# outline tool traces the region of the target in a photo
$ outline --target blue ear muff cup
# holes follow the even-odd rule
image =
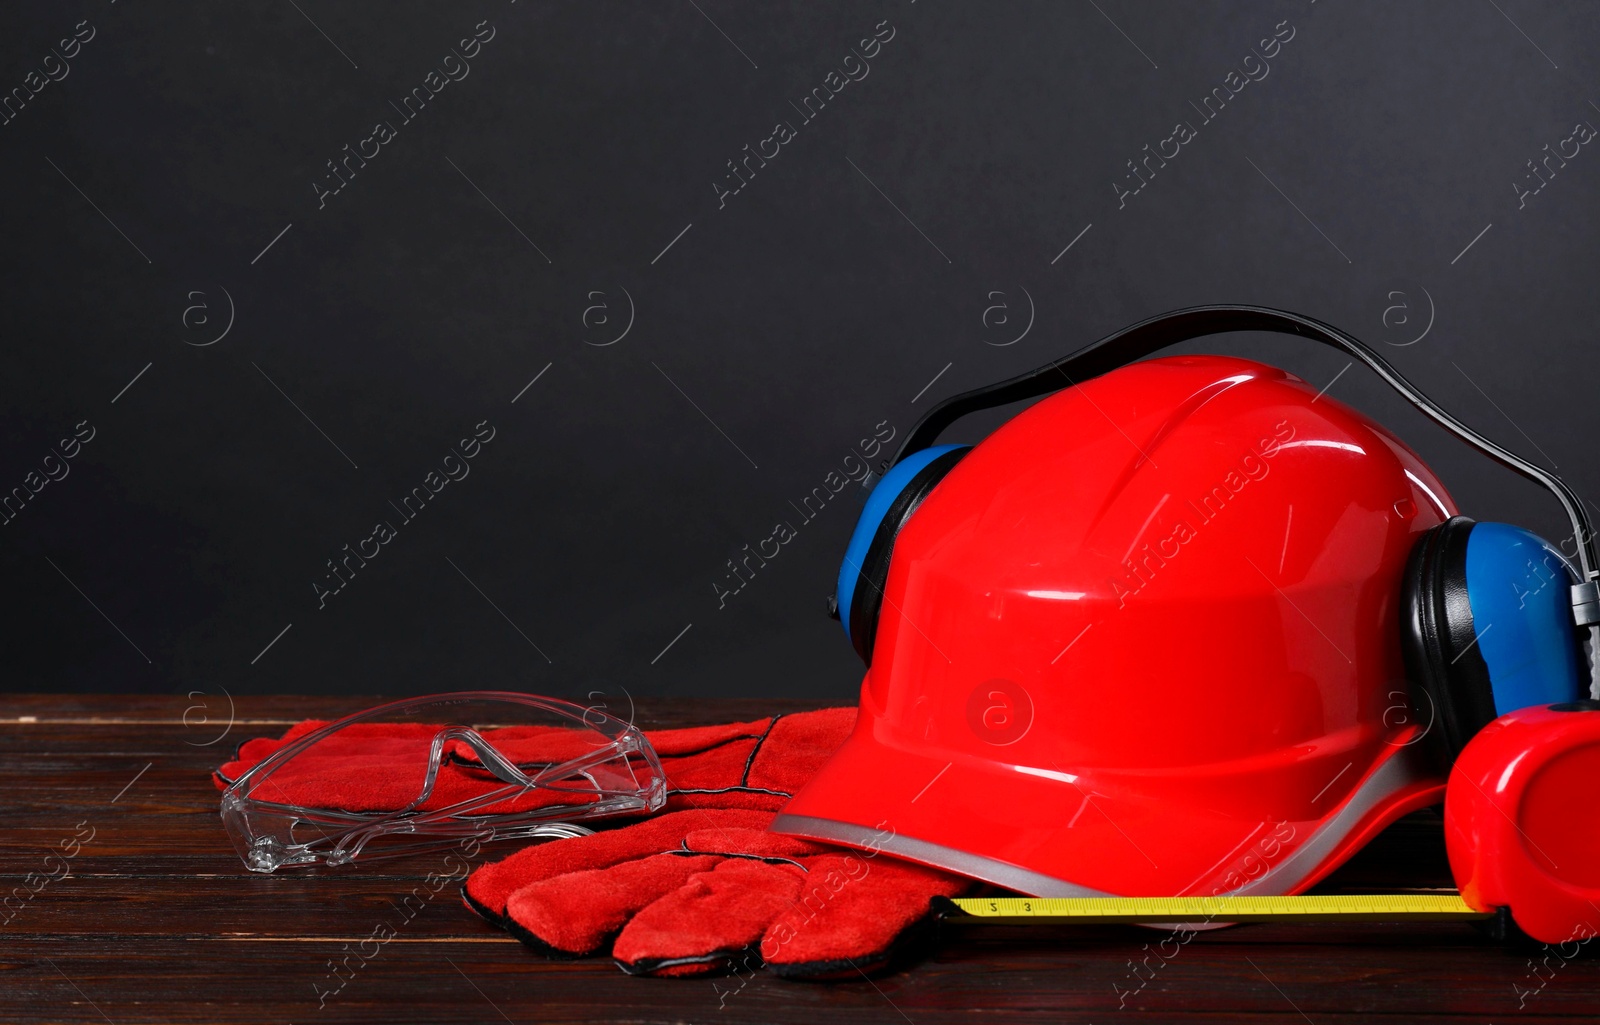
[[[869,665],[895,538],[904,523],[939,482],[969,450],[970,446],[949,445],[922,450],[907,457],[890,470],[873,490],[849,543],[838,579],[837,604],[841,622],[858,655]]]
[[[1414,708],[1425,723],[1432,709],[1432,743],[1447,768],[1478,731],[1502,714],[1531,705],[1573,701],[1582,696],[1577,636],[1571,624],[1569,588],[1576,578],[1556,550],[1530,532],[1504,524],[1482,523],[1458,515],[1431,529],[1416,542],[1406,568],[1401,605],[1401,637]]]
[[[1415,542],[1405,572],[1401,605],[1401,640],[1414,708],[1421,723],[1428,724],[1431,709],[1430,741],[1443,765],[1448,767],[1473,735],[1497,717],[1488,668],[1477,648],[1465,571],[1467,541],[1475,521],[1458,515],[1430,529]]]
[[[965,447],[952,444],[920,450],[909,455],[896,464],[871,486],[842,560],[838,575],[833,610],[834,618],[840,620],[848,638],[854,643],[851,610],[856,590],[861,584],[861,569],[882,525],[890,519],[896,532],[904,518],[903,511],[899,518],[890,517],[891,508],[905,492],[916,476],[932,462],[945,454]]]
[[[1582,663],[1582,650],[1573,619],[1570,590],[1579,577],[1558,550],[1530,531],[1504,523],[1480,522],[1472,530],[1466,552],[1466,576],[1479,649],[1488,671],[1498,716],[1521,708],[1574,701],[1587,695],[1586,670]]]

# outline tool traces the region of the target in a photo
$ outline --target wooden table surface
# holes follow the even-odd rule
[[[316,992],[334,987],[328,964],[396,914],[390,901],[415,889],[437,860],[422,857],[267,877],[246,872],[222,832],[209,771],[244,737],[276,733],[300,717],[333,717],[377,701],[369,698],[240,697],[232,704],[219,696],[10,695],[0,699],[0,869],[13,896],[0,915],[0,1022],[341,1022],[914,1023],[956,1022],[1392,1022],[1423,1015],[1432,1023],[1600,1020],[1600,961],[1591,952],[1496,945],[1465,924],[1250,925],[1204,933],[1163,958],[1155,931],[1107,926],[946,928],[936,949],[922,963],[870,981],[798,984],[769,977],[660,980],[626,977],[608,960],[546,962],[463,908],[453,887],[440,892],[321,1008]],[[1398,823],[1320,888],[1328,893],[1450,884],[1437,815],[1427,811]],[[782,701],[681,700],[640,705],[636,720],[646,728],[738,720],[816,705]],[[83,844],[66,874],[45,858],[74,837]],[[486,848],[483,859],[504,857],[515,843]]]

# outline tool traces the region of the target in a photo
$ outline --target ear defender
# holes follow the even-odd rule
[[[947,445],[923,449],[906,457],[889,470],[870,492],[844,555],[838,578],[835,600],[836,612],[856,652],[869,665],[895,538],[914,510],[972,446]]]
[[[1415,544],[1406,567],[1401,604],[1401,638],[1414,707],[1429,730],[1447,767],[1477,732],[1501,715],[1529,706],[1574,701],[1585,696],[1579,644],[1572,617],[1570,588],[1578,578],[1558,550],[1524,528],[1456,516],[1426,532]]]
[[[1502,717],[1472,740],[1453,767],[1444,803],[1444,837],[1449,864],[1463,900],[1477,910],[1503,915],[1507,909],[1517,929],[1549,945],[1581,943],[1600,933],[1600,820],[1591,814],[1593,781],[1600,770],[1600,701],[1582,700],[1522,709]]]

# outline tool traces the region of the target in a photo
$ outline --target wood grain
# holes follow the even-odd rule
[[[424,855],[335,869],[263,877],[245,872],[221,831],[210,771],[245,736],[277,733],[300,715],[335,716],[371,702],[365,698],[238,697],[234,726],[221,741],[201,747],[222,729],[214,719],[203,734],[184,722],[184,697],[8,695],[0,707],[0,890],[23,886],[61,839],[92,826],[95,836],[70,863],[70,874],[50,882],[0,924],[0,1022],[512,1022],[743,1023],[1138,1022],[1401,1022],[1424,1014],[1431,1023],[1593,1021],[1600,1006],[1600,961],[1585,952],[1571,959],[1537,948],[1504,948],[1464,925],[1255,925],[1203,933],[1161,957],[1163,932],[1126,927],[945,926],[924,959],[877,978],[826,984],[789,983],[759,973],[715,979],[651,980],[625,977],[607,960],[546,962],[463,908],[453,887],[428,892],[424,880],[438,859]],[[1450,885],[1437,812],[1429,809],[1395,824],[1318,889],[1329,892]],[[815,704],[704,700],[640,703],[641,725],[682,725],[743,719]],[[397,936],[362,961],[359,945],[383,921]],[[395,901],[419,890],[428,900],[404,918]],[[342,986],[329,961],[354,964]],[[516,849],[515,843],[484,851],[491,860]]]

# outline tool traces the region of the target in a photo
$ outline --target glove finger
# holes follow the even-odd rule
[[[767,832],[764,828],[733,826],[720,826],[692,831],[683,840],[684,849],[696,852],[748,857],[793,860],[819,855],[836,849],[801,838]]]
[[[613,946],[613,956],[624,971],[638,975],[685,975],[724,971],[753,951],[773,920],[790,907],[799,891],[804,873],[795,866],[738,858],[722,861],[714,871],[696,874],[681,887],[641,910],[622,930]]]
[[[684,885],[694,875],[714,870],[722,859],[718,856],[665,853],[608,867],[568,873],[529,884],[513,892],[505,904],[506,929],[536,951],[551,957],[582,957],[599,951],[637,912]]]
[[[856,975],[886,965],[900,941],[910,940],[915,927],[928,916],[934,896],[953,897],[970,888],[972,881],[937,870],[883,857],[841,852],[807,860],[809,871],[794,903],[777,918],[763,935],[760,951],[768,969],[782,977],[815,979]]]
[[[600,831],[588,836],[547,842],[527,847],[501,861],[481,866],[469,876],[461,892],[467,906],[487,920],[503,927],[506,902],[514,891],[539,880],[576,871],[601,868],[679,848],[684,837],[695,829],[720,825],[761,828],[773,818],[770,813],[735,810],[691,810],[654,817],[622,828]]]

